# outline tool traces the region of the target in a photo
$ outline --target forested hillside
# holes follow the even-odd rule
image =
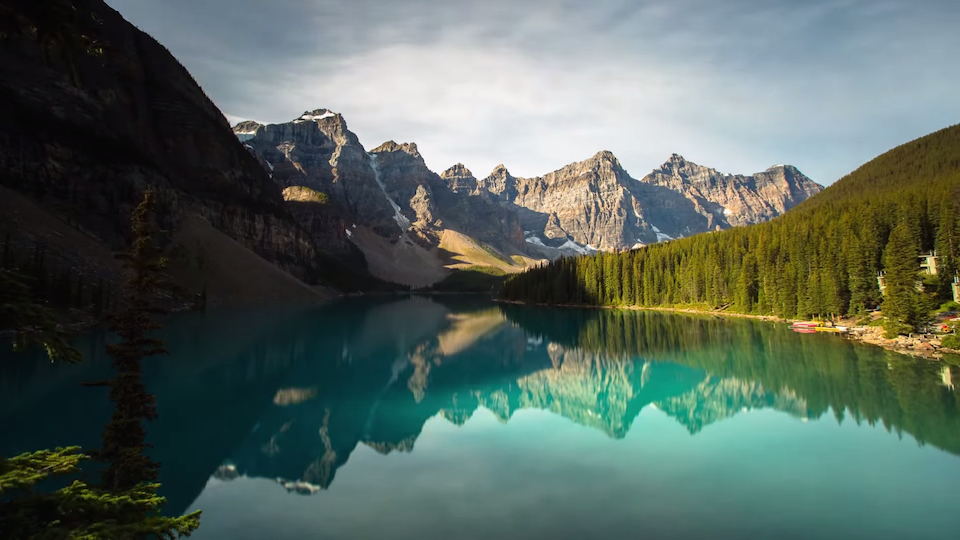
[[[738,312],[803,317],[854,314],[881,305],[896,331],[919,325],[933,303],[949,297],[951,276],[956,275],[960,226],[956,214],[960,204],[960,125],[955,125],[901,146],[879,156],[779,218],[759,225],[706,234],[629,251],[563,259],[514,277],[506,283],[501,297],[508,300],[558,304],[722,307]],[[939,279],[929,276],[918,291],[919,255],[935,249],[938,254]],[[888,295],[882,297],[876,275],[885,270]]]

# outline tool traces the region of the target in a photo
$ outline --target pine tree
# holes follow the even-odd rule
[[[8,459],[0,459],[0,529],[6,538],[136,539],[153,538],[171,539],[190,535],[199,525],[199,511],[184,516],[173,518],[161,516],[158,509],[165,503],[165,498],[157,495],[158,484],[140,484],[131,488],[114,492],[104,490],[77,480],[58,490],[47,493],[35,493],[35,485],[50,479],[73,475],[79,471],[79,463],[89,457],[79,452],[79,446],[25,453]]]
[[[622,266],[621,266],[622,294],[621,303],[625,305],[633,304],[634,300],[633,283],[633,277],[632,273],[633,267],[633,257],[631,252],[626,252],[621,258],[620,262]]]
[[[112,317],[111,330],[120,337],[120,342],[106,347],[116,373],[113,379],[101,384],[110,387],[110,398],[115,404],[114,414],[103,432],[103,447],[97,456],[108,464],[102,475],[102,487],[111,490],[125,490],[156,479],[159,465],[146,456],[146,431],[143,422],[156,419],[155,397],[148,393],[142,379],[141,359],[167,353],[162,342],[147,333],[160,328],[152,316],[162,312],[155,300],[165,262],[155,244],[150,220],[154,207],[154,194],[148,190],[132,215],[133,243],[130,251],[123,256],[129,276],[123,289],[123,309]]]
[[[916,312],[919,301],[917,287],[918,251],[913,229],[906,221],[902,221],[892,230],[885,254],[886,290],[882,308],[885,319],[884,324],[885,336],[891,338],[901,333],[912,331],[916,318]]]
[[[939,278],[938,297],[942,300],[948,300],[952,298],[952,289],[951,284],[954,277],[957,273],[958,240],[956,236],[957,222],[955,208],[950,200],[946,199],[941,207],[935,244],[938,260],[938,274]]]
[[[866,247],[858,235],[854,235],[848,247],[850,252],[848,273],[850,296],[849,309],[851,313],[863,314],[867,309],[876,306],[876,295],[874,291],[878,290],[876,279],[876,273],[871,263],[872,253],[868,252]]]
[[[757,292],[756,283],[756,270],[755,257],[751,254],[745,257],[739,279],[738,288],[738,296],[737,301],[739,309],[747,314],[752,311]]]

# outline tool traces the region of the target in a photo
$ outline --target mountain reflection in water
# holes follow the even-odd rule
[[[437,296],[346,300],[319,307],[190,314],[170,318],[160,336],[168,345],[171,355],[146,362],[148,387],[158,395],[159,419],[148,427],[170,512],[182,512],[196,499],[212,476],[226,482],[239,477],[263,477],[294,493],[309,494],[332,488],[339,470],[361,443],[382,454],[413,451],[426,421],[437,416],[461,427],[482,406],[504,424],[520,409],[541,409],[616,439],[625,438],[643,408],[656,407],[695,435],[722,420],[752,409],[773,409],[806,422],[830,413],[839,421],[873,424],[960,455],[959,393],[951,383],[960,370],[947,363],[922,361],[830,336],[793,334],[787,327],[764,322],[636,311],[553,309],[493,304],[481,298]],[[79,366],[52,365],[27,357],[4,358],[0,370],[0,417],[5,433],[0,449],[4,454],[69,444],[95,447],[110,410],[105,394],[77,383],[100,378],[109,366],[103,354],[104,335],[90,335],[79,344],[89,357]]]

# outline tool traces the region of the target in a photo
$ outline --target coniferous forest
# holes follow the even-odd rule
[[[928,312],[940,301],[949,300],[960,248],[960,124],[907,143],[879,156],[780,217],[763,224],[698,235],[623,252],[564,258],[515,276],[506,283],[500,296],[506,300],[550,304],[663,307],[680,306],[727,310],[742,313],[804,318],[855,315],[881,306],[893,331],[908,331],[924,323]],[[936,250],[939,276],[920,276],[920,255]],[[883,271],[887,294],[881,294],[877,275]]]

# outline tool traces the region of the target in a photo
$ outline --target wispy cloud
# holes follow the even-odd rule
[[[625,0],[460,1],[456,0],[295,0],[264,2],[249,0],[107,0],[121,13],[169,47],[231,119],[248,118],[271,122],[288,121],[307,108],[328,107],[342,113],[367,148],[389,139],[417,142],[429,165],[439,171],[459,160],[481,176],[501,161],[518,175],[539,175],[604,149],[612,150],[636,177],[646,173],[673,152],[729,172],[754,172],[775,163],[791,162],[822,183],[828,183],[896,144],[960,121],[960,72],[952,68],[959,45],[960,4],[953,1],[815,0],[659,0],[644,2]]]

